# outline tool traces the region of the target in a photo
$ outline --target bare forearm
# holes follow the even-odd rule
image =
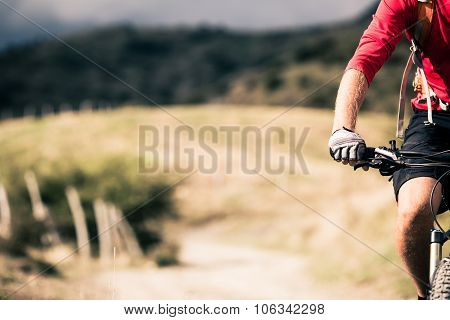
[[[351,69],[346,71],[341,81],[336,101],[335,115],[333,127],[333,131],[334,131],[343,127],[353,130],[355,129],[358,112],[365,98],[368,88],[368,83],[363,73],[357,70]]]

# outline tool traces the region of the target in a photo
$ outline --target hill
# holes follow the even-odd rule
[[[179,244],[182,263],[179,267],[159,270],[149,266],[129,271],[117,269],[117,284],[119,289],[129,283],[121,298],[154,298],[175,297],[218,298],[287,297],[315,297],[402,298],[414,296],[414,291],[405,274],[385,259],[371,251],[325,220],[330,219],[369,246],[398,264],[394,248],[395,203],[390,182],[375,172],[354,172],[349,168],[330,161],[326,146],[333,115],[331,111],[299,107],[277,120],[276,125],[285,132],[290,128],[312,128],[302,151],[310,174],[294,173],[270,174],[262,172],[267,178],[296,197],[297,201],[262,177],[237,170],[228,175],[221,170],[212,174],[196,173],[175,186],[167,196],[162,195],[150,203],[143,216],[174,208],[178,217],[171,228],[167,224],[162,228],[152,220],[141,225],[153,227],[147,231],[163,231],[164,238]],[[160,185],[171,185],[186,174],[176,174],[172,168],[168,174],[137,174],[137,138],[139,125],[157,124],[162,136],[162,124],[174,129],[179,123],[158,109],[140,108],[124,108],[109,112],[63,114],[36,120],[30,119],[4,121],[0,127],[0,178],[8,193],[14,223],[22,223],[31,217],[31,209],[22,176],[26,170],[33,169],[38,177],[44,202],[49,206],[65,242],[73,246],[73,226],[69,225],[70,215],[63,191],[68,184],[77,185],[85,210],[91,210],[93,197],[102,197],[120,206],[126,212],[149,197]],[[191,126],[196,135],[204,124],[218,128],[232,124],[243,126],[259,126],[286,110],[280,107],[180,106],[170,112]],[[30,290],[34,298],[44,297],[59,298],[55,288],[66,298],[90,297],[98,292],[91,289],[94,282],[111,279],[110,274],[100,276],[92,271],[75,274],[85,285],[73,284],[71,273],[78,264],[73,258],[57,268],[63,277],[38,280],[40,285],[29,285],[21,294]],[[384,144],[394,133],[394,118],[377,113],[361,115],[360,130],[370,145]],[[19,286],[29,274],[20,274],[22,269],[16,267],[0,269],[0,283],[4,291]],[[221,169],[227,160],[228,141],[220,134],[219,141],[210,145],[217,152]],[[21,248],[35,247],[29,238],[35,227],[29,225],[21,234]],[[287,146],[272,143],[275,160],[286,152]],[[239,155],[242,146],[232,143],[232,155]],[[273,268],[284,269],[287,276],[276,276]],[[185,233],[202,236],[198,240],[182,237]],[[233,158],[233,168],[239,168],[240,155]],[[194,142],[182,142],[180,146],[199,146]],[[253,285],[243,287],[238,284],[249,282]],[[315,291],[308,291],[310,281]],[[189,157],[182,150],[181,157]],[[168,285],[157,285],[162,281]]]
[[[371,6],[358,20],[333,25],[295,30],[271,32],[246,33],[211,27],[165,29],[118,26],[94,30],[66,37],[64,41],[144,94],[160,104],[186,104],[210,102],[223,102],[237,104],[253,104],[290,105],[302,100],[302,104],[325,108],[333,105],[340,75],[353,52],[363,31],[367,26],[375,7]],[[63,104],[78,106],[86,100],[98,104],[152,104],[144,98],[57,41],[47,41],[9,49],[0,53],[0,109],[13,108],[18,115],[28,106],[40,107],[49,104],[56,108]],[[407,45],[402,45],[375,82],[367,103],[368,108],[374,110],[393,110],[398,89],[400,69],[403,64]],[[308,99],[301,99],[323,85],[328,84]]]

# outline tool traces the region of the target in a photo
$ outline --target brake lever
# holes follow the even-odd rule
[[[384,159],[384,163],[380,158],[380,160],[376,159],[372,159],[371,161],[361,162],[355,165],[354,167],[354,171],[358,170],[360,168],[364,167],[368,167],[373,168],[379,170],[381,175],[384,176],[390,176],[397,170],[398,170],[399,165],[401,168],[405,164],[392,161],[393,160]]]
[[[360,168],[364,167],[368,167],[376,169],[380,169],[382,165],[383,164],[381,160],[375,159],[371,159],[371,161],[366,161],[357,163],[353,168],[354,168],[354,172],[355,171]]]

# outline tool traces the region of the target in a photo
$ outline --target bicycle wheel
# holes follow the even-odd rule
[[[430,294],[430,300],[450,300],[450,257],[445,257],[441,262],[437,268],[433,278],[432,287]]]

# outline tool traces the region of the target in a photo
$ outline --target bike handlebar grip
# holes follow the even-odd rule
[[[375,148],[362,146],[358,148],[358,160],[363,161],[367,160],[370,158],[374,158],[375,156]]]

